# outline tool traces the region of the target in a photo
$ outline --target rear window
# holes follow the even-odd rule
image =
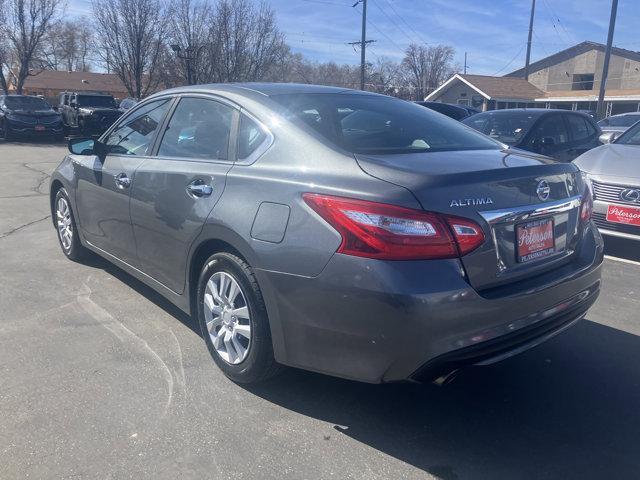
[[[519,143],[539,117],[531,112],[521,111],[516,111],[512,112],[485,112],[474,115],[463,120],[463,123],[503,143],[510,145],[515,145]]]
[[[114,98],[109,96],[101,96],[81,95],[77,95],[77,105],[80,107],[92,107],[115,108],[116,104]]]
[[[270,97],[283,107],[283,115],[296,122],[304,123],[327,140],[353,153],[408,153],[438,151],[489,149],[499,149],[500,145],[466,127],[454,120],[447,118],[419,105],[389,97],[354,93],[352,94],[307,94],[275,95]]]

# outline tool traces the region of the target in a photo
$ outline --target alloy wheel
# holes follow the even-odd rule
[[[206,326],[213,345],[219,356],[226,362],[233,365],[241,363],[247,357],[251,344],[251,328],[250,315],[245,295],[236,279],[226,272],[215,272],[207,282],[203,301]]]
[[[60,197],[57,202],[56,213],[56,219],[58,234],[64,250],[67,251],[71,249],[73,238],[73,227],[71,219],[71,211],[68,202],[64,197]]]

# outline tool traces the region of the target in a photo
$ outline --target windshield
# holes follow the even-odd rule
[[[439,151],[487,149],[499,149],[500,145],[453,120],[413,103],[388,97],[354,93],[352,94],[305,94],[275,95],[270,98],[284,107],[282,112],[284,116],[296,122],[301,122],[312,128],[324,138],[353,153],[405,153]]]
[[[623,115],[619,116],[613,116],[602,120],[598,122],[600,126],[625,127],[629,127],[635,123],[640,120],[640,115]]]
[[[477,114],[467,118],[461,122],[501,142],[512,146],[518,144],[538,118],[538,116],[530,112],[522,111],[513,111],[507,112],[492,111]]]
[[[630,128],[625,132],[614,142],[615,144],[634,145],[640,145],[640,122]]]
[[[47,102],[42,99],[37,97],[25,96],[8,96],[3,100],[6,107],[10,109],[21,110],[47,110],[52,108]]]
[[[115,100],[110,96],[103,96],[77,95],[77,105],[80,107],[96,107],[115,108]]]

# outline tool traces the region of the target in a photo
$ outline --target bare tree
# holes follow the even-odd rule
[[[384,57],[382,57],[377,59],[376,63],[370,66],[368,73],[370,89],[375,92],[390,95],[398,94],[399,89],[402,88],[402,78],[400,74],[400,65],[396,62]]]
[[[44,38],[56,21],[58,16],[61,12],[62,6],[61,0],[5,0],[4,10],[4,19],[0,36],[0,55],[3,62],[3,70],[13,77],[16,93],[21,94],[26,79],[31,74],[32,62],[36,57],[36,53],[41,46]],[[2,86],[6,91],[8,81],[3,73]]]
[[[419,100],[423,100],[425,96],[437,88],[453,71],[454,67],[452,62],[455,51],[452,47],[444,45],[430,46],[412,44],[405,50],[405,56],[402,63],[406,73],[406,80],[413,92],[414,99]]]
[[[90,62],[89,57],[92,47],[93,37],[92,30],[87,19],[83,17],[75,20],[62,21],[57,24],[45,35],[38,57],[42,67],[46,69],[74,71],[90,71]]]
[[[253,81],[266,77],[273,66],[287,49],[283,35],[278,28],[273,10],[265,2],[255,7],[246,0],[220,0],[215,10],[209,30],[208,41],[206,48],[203,53],[203,80],[218,82],[243,81]]]
[[[6,21],[7,19],[5,11],[6,4],[5,0],[0,0],[0,86],[4,94],[8,94],[8,83],[6,75],[9,75],[7,56],[8,58],[7,39],[7,28]]]
[[[110,70],[117,74],[127,89],[130,96],[141,99],[157,87],[159,82],[158,67],[163,45],[163,38],[166,31],[166,23],[164,7],[160,0],[94,0],[92,5],[95,21],[97,44],[99,54]]]

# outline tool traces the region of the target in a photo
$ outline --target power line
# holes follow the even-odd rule
[[[384,11],[379,5],[376,0],[372,0],[375,6],[384,14],[387,19],[395,25],[398,29],[400,31],[408,38],[410,43],[413,43],[414,41],[403,28]]]
[[[405,52],[405,48],[404,48],[399,45],[393,40],[383,31],[377,27],[378,26],[371,21],[371,20],[367,19],[367,25],[368,25],[374,28],[378,33],[384,37],[399,50],[403,55]]]
[[[527,44],[522,44],[522,45],[518,51],[510,61],[504,66],[499,70],[490,76],[496,76],[503,71],[509,67],[516,59],[522,52],[526,45]]]
[[[386,0],[386,1],[389,5],[398,18],[412,31],[421,42],[428,45],[428,43],[424,39],[411,25],[407,23],[403,16],[399,14],[393,5],[390,0]]]

